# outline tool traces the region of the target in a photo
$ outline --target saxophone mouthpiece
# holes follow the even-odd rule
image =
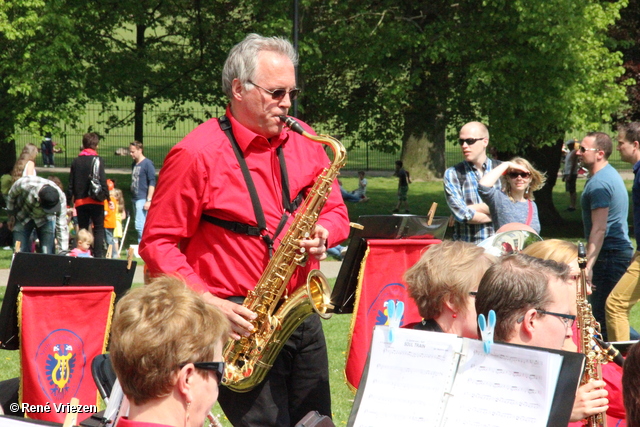
[[[282,122],[293,131],[302,135],[305,132],[301,125],[294,119],[292,117],[288,117],[284,115],[279,116],[279,117]]]

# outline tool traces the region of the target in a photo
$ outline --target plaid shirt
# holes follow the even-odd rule
[[[445,171],[444,180],[444,186],[447,203],[451,211],[455,218],[453,240],[460,240],[475,243],[479,243],[495,234],[492,223],[478,224],[470,224],[469,222],[477,211],[468,207],[470,205],[483,203],[478,192],[478,182],[481,177],[480,172],[471,163],[464,161],[457,165],[449,168]],[[483,174],[489,171],[501,162],[487,158],[487,160],[483,165]],[[464,180],[461,184],[457,169],[464,170]],[[501,190],[501,183],[499,179],[493,187]]]
[[[17,222],[26,225],[30,220],[34,221],[37,228],[41,227],[50,221],[56,221],[56,237],[61,248],[64,251],[68,250],[68,242],[69,238],[66,214],[66,196],[55,183],[49,180],[34,175],[20,178],[14,183],[9,191],[7,209],[9,213],[14,215]],[[41,208],[38,194],[41,188],[46,185],[49,185],[57,190],[60,198],[60,211],[55,214],[48,214]]]

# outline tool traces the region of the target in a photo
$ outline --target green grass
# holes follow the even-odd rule
[[[323,322],[329,355],[334,421],[337,426],[346,425],[353,401],[353,395],[345,384],[343,372],[351,315],[335,315],[331,320]],[[355,222],[360,215],[389,214],[396,204],[397,179],[389,177],[376,177],[368,177],[369,183],[367,193],[371,200],[366,203],[348,204],[350,219]],[[426,215],[434,201],[438,203],[436,214],[440,216],[448,216],[449,212],[445,202],[441,182],[420,182],[411,184],[408,196],[411,213]],[[543,237],[548,238],[554,237],[574,241],[582,238],[582,227],[580,209],[570,214],[564,210],[568,207],[568,198],[564,190],[564,186],[560,181],[554,190],[554,203],[566,222],[563,226],[543,228]],[[0,380],[11,378],[19,375],[19,356],[17,351],[0,351]],[[127,200],[131,200],[127,191],[131,180],[129,174],[116,175],[118,186],[125,191]],[[630,322],[636,329],[640,329],[640,309],[637,305],[631,312]],[[0,268],[8,268],[11,256],[10,251],[0,251]],[[351,190],[357,188],[357,178],[346,177],[342,180],[345,188]],[[127,245],[135,242],[134,233],[130,233]],[[581,192],[584,185],[584,179],[578,181],[578,191]],[[57,174],[66,185],[67,174]],[[224,425],[231,425],[222,418]],[[625,183],[630,189],[631,181]],[[215,413],[222,414],[217,407]]]

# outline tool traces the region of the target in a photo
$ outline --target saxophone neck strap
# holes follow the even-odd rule
[[[264,214],[256,188],[242,151],[233,134],[230,120],[224,115],[218,119],[221,128],[225,133],[231,144],[241,169],[250,197],[256,220],[257,227],[242,223],[233,221],[229,221],[203,214],[202,219],[231,231],[241,234],[260,237],[264,242],[268,249],[270,259],[273,253],[273,246],[274,240],[280,233],[284,227],[290,214],[294,212],[300,204],[302,200],[302,193],[297,196],[293,201],[290,201],[289,183],[285,159],[282,146],[278,147],[276,151],[279,159],[282,185],[282,196],[283,214],[277,227],[272,236],[269,233]]]

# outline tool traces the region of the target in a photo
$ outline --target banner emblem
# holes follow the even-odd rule
[[[75,396],[82,380],[83,369],[76,373],[76,367],[79,357],[83,363],[79,366],[85,366],[86,362],[83,343],[76,333],[66,329],[58,329],[53,331],[40,343],[35,357],[36,361],[38,380],[43,392],[52,400],[56,402],[65,402]]]

